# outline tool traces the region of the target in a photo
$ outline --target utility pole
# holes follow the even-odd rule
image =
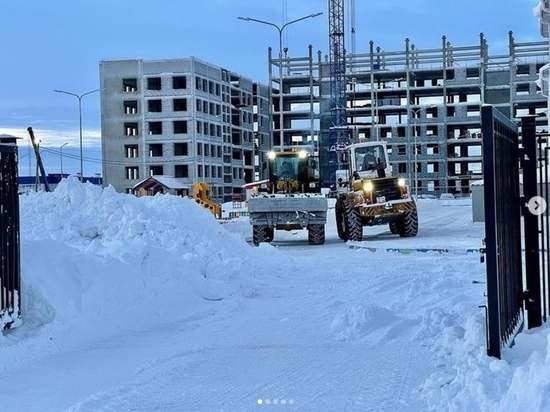
[[[322,12],[318,12],[296,19],[279,26],[271,22],[248,17],[238,17],[239,20],[260,23],[274,27],[278,30],[279,36],[279,105],[279,131],[280,145],[284,146],[283,114],[283,30],[290,25],[309,18],[313,18],[322,15]]]

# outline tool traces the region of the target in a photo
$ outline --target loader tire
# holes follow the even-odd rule
[[[335,206],[335,210],[336,224],[338,237],[342,240],[346,241],[347,239],[345,229],[343,208],[341,200],[338,200]]]
[[[399,232],[398,227],[396,222],[391,222],[393,223],[389,223],[389,229],[392,234],[398,234]]]
[[[256,225],[254,226],[253,227],[253,243],[256,247],[257,246],[261,243],[270,242],[269,235],[270,228],[267,226],[260,225]]]
[[[336,210],[340,209],[340,213],[336,212],[337,220],[337,226],[339,237],[345,241],[362,241],[362,231],[363,229],[361,219],[357,210],[351,206],[347,198],[340,198],[336,206]]]
[[[272,242],[274,238],[274,228],[269,228],[269,226],[266,230],[266,242]]]
[[[415,237],[418,232],[418,219],[417,210],[415,209],[408,212],[403,212],[403,218],[397,223],[397,227],[399,236],[404,237]]]
[[[325,243],[325,225],[323,224],[312,224],[308,226],[308,243],[312,245],[320,245]]]

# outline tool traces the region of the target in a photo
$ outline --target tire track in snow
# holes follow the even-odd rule
[[[343,242],[331,237],[324,246],[314,247],[288,242],[289,247],[280,247],[281,252],[293,258],[299,266],[284,265],[283,272],[269,278],[280,283],[272,286],[268,299],[246,300],[241,308],[191,331],[173,331],[169,338],[176,344],[178,338],[182,349],[176,355],[163,357],[144,367],[133,378],[110,390],[92,395],[73,410],[150,410],[229,411],[233,412],[260,410],[257,399],[294,399],[294,405],[270,405],[270,409],[307,411],[386,411],[421,410],[425,406],[415,390],[433,370],[426,350],[419,341],[411,340],[418,317],[429,307],[445,302],[450,297],[437,295],[427,304],[421,293],[438,293],[438,287],[433,278],[443,271],[426,271],[416,283],[407,278],[409,265],[423,265],[426,261],[419,257],[397,258],[390,254],[374,256],[346,249]],[[374,304],[394,312],[397,316],[383,328],[362,331],[354,338],[339,342],[329,331],[335,316],[356,304]],[[323,259],[323,269],[318,270],[318,253],[335,256],[334,262]],[[390,240],[402,243],[408,240],[397,238]],[[201,335],[210,337],[207,346]],[[281,325],[281,319],[290,319]],[[291,289],[291,296],[284,296]]]

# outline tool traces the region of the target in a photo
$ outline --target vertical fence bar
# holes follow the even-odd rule
[[[483,143],[483,161],[485,216],[487,287],[488,346],[487,351],[490,356],[500,358],[502,346],[511,344],[523,322],[523,302],[520,199],[519,191],[519,143],[517,126],[492,106],[486,104],[481,108]]]
[[[545,154],[541,161],[539,168],[544,171],[544,179],[541,178],[539,187],[541,195],[547,200],[547,207],[545,212],[540,216],[541,222],[541,237],[543,240],[543,247],[541,251],[542,261],[542,269],[541,273],[543,294],[542,298],[543,304],[543,321],[546,322],[549,315],[550,295],[550,221],[550,215],[548,207],[548,185],[549,173],[548,169],[549,163],[549,155],[550,149],[545,146],[545,150],[540,152]],[[541,139],[540,145],[542,146],[543,140]],[[543,141],[546,145],[547,140]]]
[[[16,138],[12,136],[0,136],[0,330],[4,330],[17,325],[21,316],[20,260],[19,227],[19,206]]]
[[[494,165],[495,161],[494,140],[493,141],[494,130],[492,106],[483,106],[481,112],[482,122],[483,152],[482,156],[483,164],[484,190],[484,209],[486,226],[485,230],[486,254],[487,286],[488,345],[487,351],[489,356],[500,358],[500,328],[499,315],[500,311],[498,298],[499,292],[499,288],[497,262],[497,254],[492,252],[496,247],[496,230],[495,226],[496,216],[495,183]]]
[[[542,322],[541,284],[540,261],[541,254],[539,250],[539,223],[541,219],[536,215],[530,212],[526,205],[529,200],[538,195],[537,172],[537,151],[536,120],[535,116],[522,117],[521,123],[522,135],[522,143],[524,150],[524,155],[522,160],[523,176],[523,210],[524,228],[526,284],[527,292],[526,296],[527,300],[526,304],[528,324],[529,329],[536,327],[541,326]]]

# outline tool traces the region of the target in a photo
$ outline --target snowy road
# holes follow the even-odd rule
[[[43,354],[35,352],[46,344],[47,335],[40,333],[33,339],[23,339],[25,327],[13,331],[11,351],[20,358],[27,351],[30,361],[0,362],[0,378],[12,388],[8,391],[5,383],[0,390],[3,410],[32,411],[254,411],[259,410],[300,411],[421,411],[427,409],[421,386],[438,368],[430,343],[449,309],[483,302],[483,286],[472,282],[484,278],[484,268],[476,254],[394,253],[383,251],[385,247],[404,247],[479,248],[484,226],[471,223],[471,208],[457,204],[449,207],[427,203],[419,209],[420,229],[418,238],[404,239],[389,234],[386,227],[365,228],[364,244],[377,248],[376,252],[349,248],[336,237],[332,213],[327,228],[327,243],[321,246],[308,246],[306,231],[276,233],[274,244],[261,246],[270,262],[245,269],[262,285],[246,293],[233,294],[217,301],[200,301],[192,313],[175,311],[161,321],[144,323],[106,334],[87,331],[88,340],[72,339],[58,347],[51,343]],[[245,233],[251,228],[240,221],[225,226],[235,233]],[[69,328],[62,333],[72,334]],[[62,334],[53,339],[64,339]]]

